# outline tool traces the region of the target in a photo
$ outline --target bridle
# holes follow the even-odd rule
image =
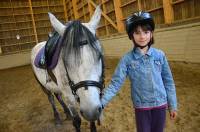
[[[79,98],[77,94],[78,93],[76,93],[79,88],[85,87],[85,90],[88,90],[88,86],[94,86],[99,88],[100,90],[100,99],[102,96],[103,90],[105,86],[104,82],[105,84],[104,77],[105,79],[104,72],[104,58],[102,54],[100,53],[99,59],[101,59],[102,65],[102,73],[100,79],[100,81],[87,80],[81,81],[75,84],[73,80],[72,81],[67,70],[67,67],[66,69],[66,73],[68,80],[69,85],[71,89],[73,95],[77,98],[77,99],[79,103]],[[81,47],[88,44],[88,41],[87,40],[83,40],[79,42],[79,46],[81,46]],[[71,23],[74,21],[69,22]],[[69,23],[68,25],[70,25]]]
[[[78,102],[79,102],[79,98],[76,92],[79,88],[84,87],[85,87],[85,90],[88,90],[88,86],[95,86],[99,88],[100,90],[100,98],[101,98],[103,94],[103,90],[105,87],[105,82],[104,78],[105,80],[104,69],[105,69],[104,62],[104,58],[102,54],[101,53],[100,58],[102,62],[102,73],[100,79],[100,81],[99,82],[91,80],[89,80],[81,81],[75,84],[70,78],[69,74],[66,68],[66,72],[68,80],[69,85],[72,91],[72,94],[76,97]]]

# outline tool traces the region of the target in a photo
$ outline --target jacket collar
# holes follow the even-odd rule
[[[143,56],[143,55],[138,47],[134,48],[133,49],[133,54],[136,59],[137,59]],[[154,48],[150,47],[147,52],[146,55],[151,56],[152,56],[153,49]]]

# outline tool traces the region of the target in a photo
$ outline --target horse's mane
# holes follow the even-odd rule
[[[72,63],[77,66],[81,65],[80,64],[81,58],[81,50],[82,46],[87,45],[89,45],[88,46],[92,52],[92,54],[95,62],[96,61],[100,58],[101,54],[101,49],[98,48],[96,43],[98,39],[97,38],[97,37],[92,34],[88,28],[83,25],[82,25],[80,21],[70,21],[66,27],[65,32],[60,42],[62,43],[63,47],[63,58],[65,67],[73,66],[72,65]],[[74,62],[70,62],[70,57],[72,57],[72,55],[76,58],[72,60],[76,61]]]

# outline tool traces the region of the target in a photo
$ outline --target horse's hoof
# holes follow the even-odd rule
[[[91,129],[93,130],[89,130],[92,132],[97,132],[96,129]]]
[[[81,132],[79,128],[78,130],[75,131],[77,132]]]
[[[57,127],[61,127],[62,125],[62,121],[60,120],[56,120],[55,123],[56,128]]]
[[[55,124],[56,128],[58,128],[62,126],[62,124]]]

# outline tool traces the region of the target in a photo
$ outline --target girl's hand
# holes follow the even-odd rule
[[[170,111],[170,118],[171,120],[175,120],[177,116],[177,112],[175,111]]]

